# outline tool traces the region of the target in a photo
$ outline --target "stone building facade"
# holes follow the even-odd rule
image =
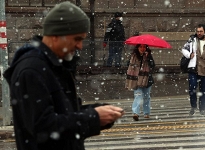
[[[149,33],[160,37],[170,42],[173,48],[168,50],[153,49],[154,55],[158,64],[176,65],[179,61],[181,54],[179,51],[190,34],[194,33],[196,25],[200,23],[205,23],[205,0],[69,0],[72,2],[80,6],[88,15],[91,19],[91,31],[85,42],[85,50],[82,52],[84,57],[82,62],[85,64],[90,64],[96,62],[102,65],[102,56],[105,52],[107,56],[107,50],[103,51],[102,42],[106,26],[112,19],[114,12],[124,12],[123,23],[125,27],[126,38],[130,37],[137,31],[144,33]],[[19,0],[15,1],[11,0],[6,0],[6,11],[7,33],[10,57],[12,57],[15,50],[23,43],[29,41],[33,35],[37,34],[42,35],[42,23],[47,12],[56,4],[66,0]],[[126,53],[130,52],[130,47],[126,45]],[[124,60],[126,60],[126,55],[124,55]]]

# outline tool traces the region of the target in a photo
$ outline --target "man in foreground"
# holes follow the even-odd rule
[[[15,136],[18,150],[84,150],[84,140],[88,137],[100,134],[100,130],[110,128],[116,120],[123,115],[121,108],[109,105],[98,104],[88,105],[82,105],[80,100],[77,96],[71,68],[71,61],[75,53],[75,49],[82,50],[82,41],[86,38],[86,34],[89,30],[90,26],[89,20],[85,13],[79,8],[73,4],[67,1],[56,5],[48,14],[44,21],[43,30],[43,37],[35,36],[30,43],[25,45],[18,50],[17,50],[11,65],[9,69],[5,71],[4,76],[9,84],[10,89],[14,123]]]

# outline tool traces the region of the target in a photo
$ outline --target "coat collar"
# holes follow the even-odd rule
[[[42,51],[51,63],[55,66],[62,66],[62,63],[59,61],[61,61],[52,51],[49,47],[42,42],[42,36],[34,36],[33,40],[31,42],[34,46],[38,45],[37,48],[41,50],[42,50]],[[36,42],[40,44],[35,44]]]

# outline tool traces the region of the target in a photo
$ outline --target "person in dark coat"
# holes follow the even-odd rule
[[[112,66],[113,60],[115,60],[115,67],[120,67],[121,65],[121,59],[122,51],[124,47],[125,36],[124,25],[123,27],[122,22],[123,18],[122,17],[123,13],[117,12],[116,12],[113,19],[112,20],[109,24],[106,30],[104,37],[103,48],[104,46],[104,49],[109,41],[109,54],[107,62],[107,66],[110,67]]]
[[[14,124],[14,128],[17,147],[18,150],[84,150],[84,140],[90,136],[99,135],[101,130],[110,128],[116,120],[123,115],[121,108],[106,104],[100,104],[82,105],[80,98],[78,98],[75,87],[73,67],[71,67],[77,63],[71,61],[75,54],[75,49],[82,50],[82,42],[90,28],[89,20],[86,14],[79,8],[70,2],[66,1],[57,5],[49,12],[44,21],[43,28],[43,37],[39,36],[35,36],[29,44],[26,44],[16,51],[14,58],[10,67],[4,72],[4,76],[9,84]]]

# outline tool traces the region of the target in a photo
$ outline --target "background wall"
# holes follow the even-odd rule
[[[95,55],[95,61],[102,65],[102,57],[105,51],[107,56],[107,49],[103,52],[102,44],[105,28],[112,18],[114,13],[118,11],[124,13],[123,24],[125,27],[126,38],[133,35],[137,31],[144,33],[149,33],[163,38],[171,43],[174,48],[166,51],[159,49],[152,50],[158,59],[158,64],[177,64],[181,55],[179,51],[190,34],[194,33],[196,25],[200,23],[205,23],[205,0],[132,0],[71,0],[71,2],[79,4],[80,6],[89,16],[95,18],[90,22],[94,24],[93,32],[95,45],[94,46],[95,52],[91,52],[89,40],[92,35],[88,35],[87,42],[85,40],[85,51],[83,53],[85,64],[90,64],[90,55]],[[21,0],[15,1],[11,0],[7,0],[6,3],[7,38],[8,36],[10,58],[12,57],[15,50],[23,43],[30,40],[33,35],[37,34],[42,35],[42,23],[47,12],[56,4],[64,0]],[[92,1],[94,2],[94,6],[90,5]],[[132,48],[126,47],[127,51],[128,51]],[[122,56],[126,59],[126,55]]]

